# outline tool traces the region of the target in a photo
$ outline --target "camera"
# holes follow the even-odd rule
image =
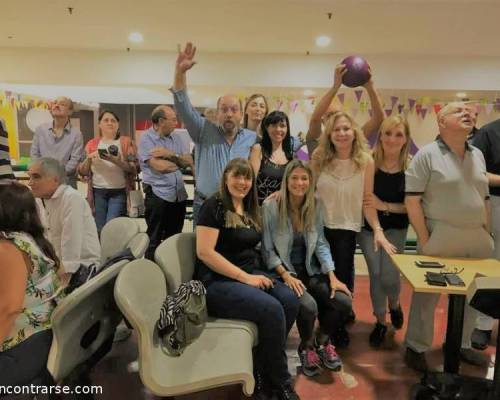
[[[115,145],[111,145],[108,147],[108,151],[110,155],[114,156],[118,156],[119,150],[117,146]]]
[[[98,153],[101,158],[109,155],[108,151],[106,150],[108,149],[98,149]]]

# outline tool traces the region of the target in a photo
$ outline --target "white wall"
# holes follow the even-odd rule
[[[169,85],[172,79],[175,53],[150,52],[102,51],[7,48],[0,48],[0,81],[14,83],[77,85],[105,85],[112,86],[135,85]],[[190,85],[238,87],[328,87],[331,83],[333,67],[344,56],[249,55],[239,54],[208,54],[201,52],[197,55],[198,62],[189,75]],[[486,90],[500,91],[500,58],[488,57],[407,57],[384,55],[369,58],[379,88],[395,89]]]

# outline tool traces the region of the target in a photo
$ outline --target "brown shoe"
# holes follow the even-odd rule
[[[415,351],[407,346],[405,357],[405,362],[407,366],[419,372],[424,372],[428,371],[428,367],[425,356],[425,353],[421,352],[421,353]]]

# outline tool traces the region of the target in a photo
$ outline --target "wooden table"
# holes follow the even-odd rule
[[[420,255],[411,255],[397,254],[390,257],[395,265],[410,284],[415,292],[445,294],[449,295],[447,327],[447,331],[444,356],[444,371],[451,373],[458,373],[460,358],[460,350],[463,326],[464,310],[467,291],[477,274],[485,276],[500,276],[500,261],[493,259],[456,258],[438,257],[432,257]],[[425,279],[426,271],[439,272],[443,269],[435,268],[420,268],[415,265],[416,260],[438,261],[445,265],[445,271],[458,269],[459,272],[463,267],[463,271],[458,274],[465,283],[464,287],[447,285],[446,287],[428,285]]]

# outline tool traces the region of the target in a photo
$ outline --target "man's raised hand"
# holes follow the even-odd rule
[[[196,51],[196,47],[189,41],[185,46],[183,50],[181,49],[181,45],[178,45],[178,56],[176,62],[176,67],[179,71],[183,73],[191,69],[196,62],[194,58]]]

